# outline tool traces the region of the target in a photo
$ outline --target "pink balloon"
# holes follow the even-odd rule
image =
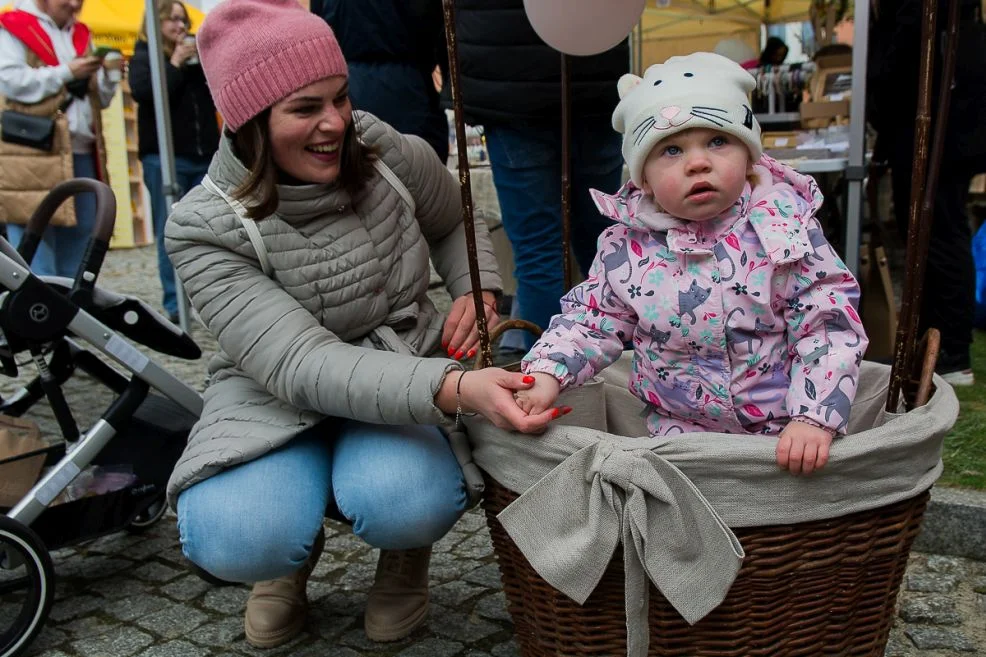
[[[525,11],[537,34],[550,46],[561,52],[572,55],[592,55],[606,51],[625,39],[641,16],[647,0],[524,0]]]

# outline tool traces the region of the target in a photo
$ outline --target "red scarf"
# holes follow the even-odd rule
[[[37,16],[22,10],[13,10],[0,14],[0,25],[23,43],[28,48],[37,55],[46,66],[58,66],[59,62],[52,42],[48,34],[41,25]],[[91,36],[89,28],[83,23],[76,21],[72,28],[72,41],[78,56],[82,56],[85,52],[89,45]]]

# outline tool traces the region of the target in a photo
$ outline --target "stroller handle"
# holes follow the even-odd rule
[[[96,216],[93,232],[75,278],[74,289],[92,289],[108,248],[115,224],[116,208],[116,199],[110,187],[101,181],[88,178],[76,178],[60,183],[52,188],[35,210],[26,225],[24,235],[17,250],[26,262],[31,262],[43,235],[54,213],[63,202],[70,197],[82,193],[94,193],[96,200]]]

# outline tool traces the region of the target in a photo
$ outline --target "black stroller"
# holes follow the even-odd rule
[[[165,484],[202,408],[202,397],[120,336],[125,336],[162,353],[186,359],[198,359],[202,352],[188,335],[137,298],[119,295],[95,286],[114,225],[116,202],[110,187],[93,180],[75,179],[56,186],[34,212],[18,251],[0,237],[0,374],[17,376],[16,356],[30,356],[39,375],[7,399],[0,399],[0,415],[21,416],[43,397],[47,398],[64,439],[0,459],[0,489],[8,479],[4,470],[44,461],[44,473],[17,502],[0,508],[0,560],[0,657],[20,655],[43,627],[54,598],[53,566],[49,551],[120,530],[142,531],[160,519],[166,511]],[[37,277],[27,268],[50,218],[63,200],[82,192],[93,192],[97,200],[97,223],[76,278]],[[115,399],[91,428],[81,434],[61,388],[78,367],[114,393]],[[116,486],[90,487],[85,495],[67,496],[64,491],[100,468],[117,473]],[[120,367],[111,366],[87,347],[99,352]]]

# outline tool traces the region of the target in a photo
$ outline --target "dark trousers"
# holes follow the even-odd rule
[[[925,272],[918,338],[931,326],[941,331],[943,351],[952,356],[967,356],[972,339],[972,331],[975,308],[975,269],[972,254],[972,231],[966,208],[969,186],[976,167],[953,160],[946,154],[943,161],[933,208],[933,213]],[[902,152],[893,154],[890,161],[893,177],[893,191],[896,221],[902,243],[906,244],[911,188],[912,154]]]

